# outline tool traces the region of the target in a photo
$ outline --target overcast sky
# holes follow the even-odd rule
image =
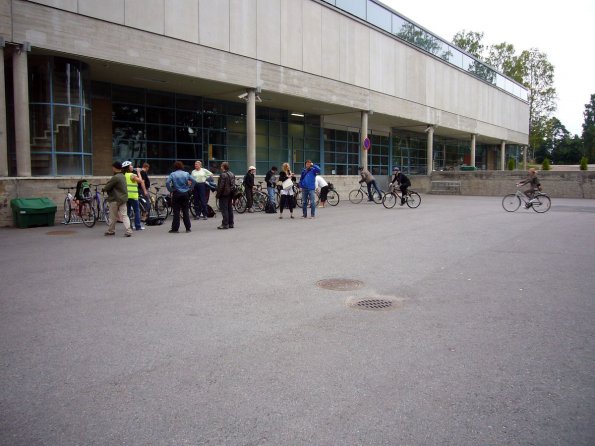
[[[568,0],[564,2],[549,0],[503,0],[488,2],[473,0],[379,0],[384,4],[448,41],[452,41],[454,34],[461,30],[484,32],[483,43],[489,45],[505,42],[513,44],[518,55],[522,50],[535,48],[544,53],[555,68],[554,82],[558,97],[557,108],[553,115],[557,117],[571,134],[582,134],[583,112],[591,94],[595,94],[595,60],[592,49],[594,41],[595,0]]]

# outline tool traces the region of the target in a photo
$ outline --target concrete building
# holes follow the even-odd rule
[[[375,0],[0,0],[0,30],[4,60],[0,75],[0,176],[39,177],[107,175],[113,159],[150,162],[154,174],[166,174],[176,158],[191,166],[197,158],[216,173],[221,160],[229,160],[234,171],[241,173],[252,163],[262,175],[270,166],[289,161],[297,171],[307,158],[321,164],[324,174],[355,175],[359,165],[368,166],[374,174],[386,175],[395,164],[408,173],[426,175],[433,170],[458,169],[462,164],[490,170],[504,169],[507,157],[520,157],[522,146],[528,144],[529,108],[526,89]]]

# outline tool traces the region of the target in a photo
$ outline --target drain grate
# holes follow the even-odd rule
[[[46,235],[57,236],[69,235],[76,234],[76,231],[70,230],[56,230],[54,231],[50,231],[46,233]]]
[[[352,291],[358,289],[363,286],[363,282],[358,280],[346,279],[325,279],[317,282],[316,285],[321,288],[338,291]]]
[[[358,309],[374,311],[386,311],[396,308],[400,305],[393,300],[385,298],[371,298],[366,298],[351,299],[347,302],[348,306]]]

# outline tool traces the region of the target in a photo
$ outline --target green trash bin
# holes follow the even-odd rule
[[[13,214],[14,225],[20,228],[25,228],[35,226],[53,226],[57,207],[51,199],[47,198],[26,198],[22,199],[11,199],[11,206]]]

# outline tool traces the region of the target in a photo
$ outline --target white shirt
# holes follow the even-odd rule
[[[328,186],[328,184],[324,178],[320,175],[317,175],[315,180],[316,188],[322,189],[322,187]]]

